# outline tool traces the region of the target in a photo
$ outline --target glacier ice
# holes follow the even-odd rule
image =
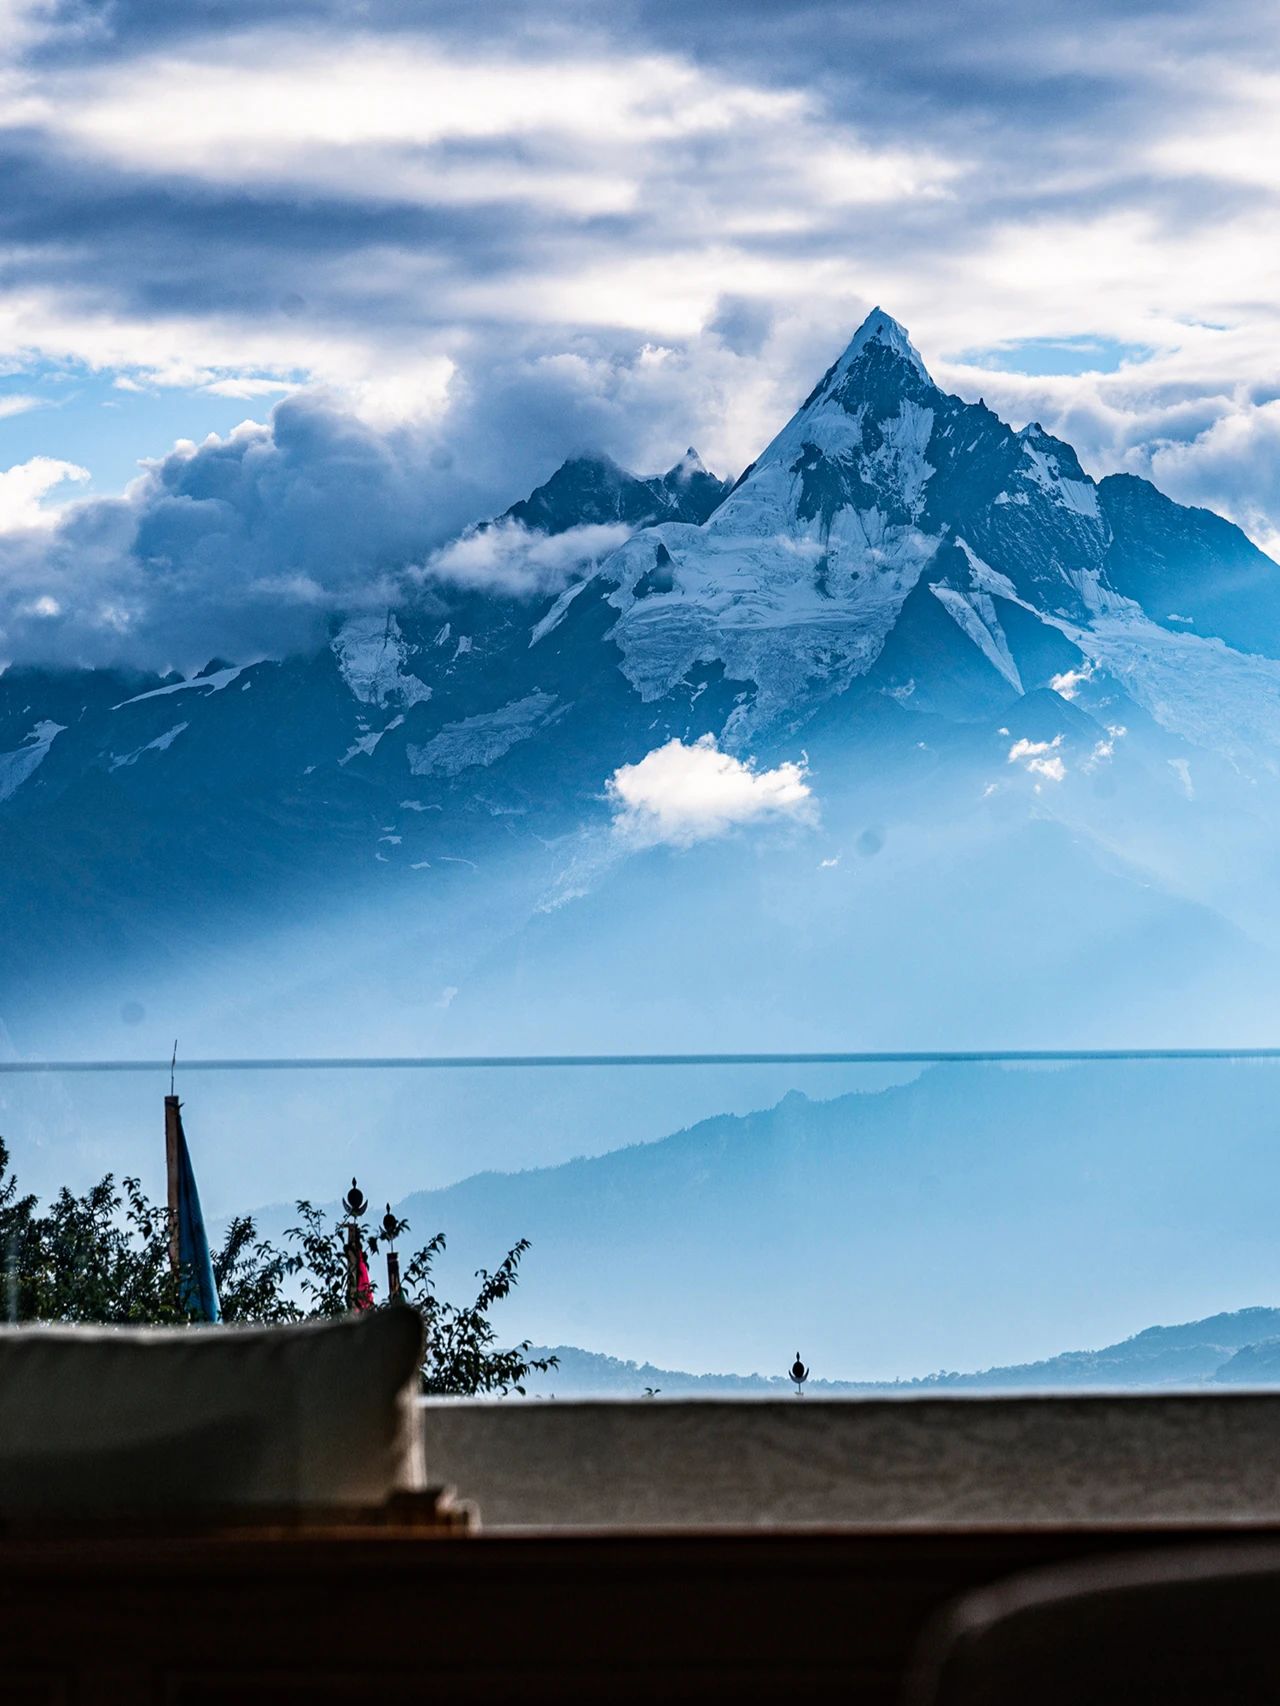
[[[331,646],[343,678],[358,702],[381,708],[393,702],[407,708],[431,698],[431,689],[409,669],[409,650],[394,613],[349,616],[332,639]]]

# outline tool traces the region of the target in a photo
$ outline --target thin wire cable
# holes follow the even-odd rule
[[[680,1053],[561,1055],[473,1055],[377,1057],[265,1057],[186,1059],[183,1064],[184,1075],[198,1072],[513,1069],[556,1068],[674,1068],[685,1067],[976,1064],[1052,1064],[1160,1061],[1280,1061],[1280,1047],[1223,1047],[1191,1049],[1056,1049]],[[169,1060],[34,1060],[0,1061],[0,1075],[76,1073],[168,1073]]]

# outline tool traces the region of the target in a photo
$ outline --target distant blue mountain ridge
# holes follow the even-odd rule
[[[1067,1352],[1038,1362],[1005,1366],[964,1374],[943,1372],[912,1379],[876,1382],[832,1380],[811,1373],[802,1391],[815,1397],[894,1395],[938,1395],[953,1391],[981,1392],[1183,1388],[1211,1384],[1272,1386],[1280,1382],[1280,1309],[1256,1306],[1177,1326],[1148,1328],[1118,1343],[1096,1351]],[[533,1356],[558,1358],[558,1368],[530,1376],[526,1387],[531,1396],[588,1397],[636,1397],[648,1394],[671,1397],[778,1397],[797,1391],[788,1375],[692,1374],[562,1346],[536,1346]]]

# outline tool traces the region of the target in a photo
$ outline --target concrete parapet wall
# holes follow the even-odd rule
[[[974,1396],[908,1399],[470,1402],[428,1400],[421,1405],[429,1476],[477,1503],[484,1526],[677,1527],[713,1524],[804,1525],[1280,1521],[1280,1392]]]

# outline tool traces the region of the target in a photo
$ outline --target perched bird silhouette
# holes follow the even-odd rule
[[[789,1376],[796,1387],[796,1395],[801,1396],[804,1383],[808,1379],[810,1371],[804,1364],[797,1350],[795,1360],[789,1371]]]

